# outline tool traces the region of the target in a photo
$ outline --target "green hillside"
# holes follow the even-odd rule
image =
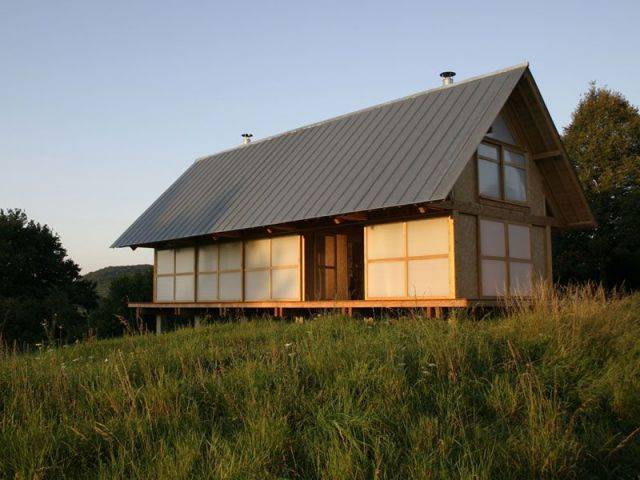
[[[114,279],[129,275],[150,271],[153,269],[152,265],[140,264],[141,265],[114,266],[106,267],[83,275],[83,278],[92,281],[96,283],[96,291],[100,297],[104,297],[108,294],[109,286]]]
[[[300,324],[262,320],[223,323],[156,336],[150,335],[87,343],[23,355],[4,352],[0,361],[0,469],[7,478],[202,478],[264,479],[287,478],[367,479],[384,478],[636,478],[640,468],[640,294],[615,300],[581,290],[559,298],[543,298],[532,311],[516,307],[501,319],[433,321],[416,316],[372,321],[325,316]]]

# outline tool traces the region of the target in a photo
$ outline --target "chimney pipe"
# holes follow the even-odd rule
[[[243,144],[246,145],[250,143],[251,143],[251,139],[253,136],[253,134],[249,133],[244,133],[241,135],[243,138]]]
[[[442,77],[442,81],[444,86],[449,85],[453,83],[453,78],[456,74],[455,72],[451,71],[447,71],[440,73],[440,77]]]

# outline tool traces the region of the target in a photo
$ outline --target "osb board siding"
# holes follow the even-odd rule
[[[546,232],[544,227],[531,226],[532,257],[534,273],[534,278],[546,278],[547,272],[546,245]]]
[[[477,230],[477,221],[475,216],[462,214],[454,216],[455,245],[455,260],[456,298],[479,298],[478,285],[478,271]]]
[[[453,189],[453,199],[457,202],[477,202],[477,178],[475,154],[468,162],[457,180]]]
[[[531,214],[534,215],[545,216],[546,214],[544,201],[545,197],[543,177],[535,161],[529,160],[528,177],[528,203],[531,209]]]

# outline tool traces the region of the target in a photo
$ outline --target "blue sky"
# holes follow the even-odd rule
[[[640,1],[495,2],[346,1],[144,2],[51,1],[43,2],[1,0],[0,11],[0,208],[21,208],[59,233],[72,258],[87,272],[108,265],[151,262],[149,250],[108,249],[111,242],[198,157],[240,144],[240,133],[250,131],[258,138],[440,85],[439,72],[452,69],[460,80],[527,60],[558,127],[567,125],[574,107],[591,80],[622,92],[636,105],[640,104],[640,34]]]

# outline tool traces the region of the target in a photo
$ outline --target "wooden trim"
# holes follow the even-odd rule
[[[496,305],[500,302],[487,301],[483,299],[469,299],[465,298],[455,299],[443,297],[435,297],[430,299],[410,298],[367,300],[332,300],[310,301],[253,301],[195,302],[188,302],[172,303],[168,302],[156,303],[149,303],[133,302],[129,303],[129,307],[134,308],[164,309],[207,308],[294,308],[298,309],[315,308],[396,308],[431,307],[467,307],[479,302],[485,305]]]
[[[551,227],[547,226],[545,228],[545,254],[546,278],[548,282],[553,282],[553,273],[552,250],[552,246]]]
[[[442,203],[453,210],[457,210],[461,213],[470,215],[494,218],[501,218],[513,223],[520,223],[541,226],[561,227],[565,225],[557,219],[552,217],[533,215],[524,209],[518,210],[504,206],[494,206],[469,202],[456,202],[446,201]]]
[[[455,219],[457,216],[457,212],[453,212],[453,213],[449,218],[449,246],[449,250],[448,254],[449,262],[449,290],[451,298],[456,298],[457,294],[456,277],[456,262],[455,239]]]

